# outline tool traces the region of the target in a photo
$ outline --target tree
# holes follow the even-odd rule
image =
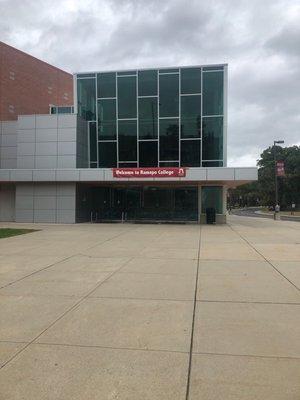
[[[274,206],[275,200],[274,154],[274,147],[272,146],[263,151],[257,163],[258,168],[258,181],[250,183],[229,191],[229,200],[232,206],[235,204],[253,206],[258,205]],[[278,177],[278,183],[279,203],[282,209],[290,208],[292,203],[296,203],[296,207],[300,209],[300,146],[282,147],[276,145],[276,159],[284,161],[285,167],[285,177]]]

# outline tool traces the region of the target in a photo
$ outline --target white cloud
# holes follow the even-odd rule
[[[1,40],[61,68],[72,72],[96,70],[227,62],[229,66],[228,155],[231,165],[254,165],[261,152],[277,138],[282,138],[290,145],[300,142],[300,54],[299,50],[300,36],[300,1],[280,0],[212,0],[208,2],[195,0],[84,0],[40,1],[28,0],[22,1],[0,0],[1,22],[0,30]]]

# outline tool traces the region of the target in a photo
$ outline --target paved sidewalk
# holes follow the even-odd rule
[[[40,228],[39,232],[0,240],[0,389],[0,400],[187,400],[300,400],[300,227],[298,223],[232,216],[227,226],[98,224],[58,225],[34,225]],[[32,227],[32,224],[17,224],[23,227]]]

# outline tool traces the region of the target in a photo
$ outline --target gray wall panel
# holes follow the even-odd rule
[[[16,183],[16,222],[58,223],[75,223],[76,190],[76,183],[29,183],[25,184],[21,183]]]
[[[1,184],[0,187],[0,221],[4,222],[9,221],[14,221],[15,217],[15,185],[11,184]]]

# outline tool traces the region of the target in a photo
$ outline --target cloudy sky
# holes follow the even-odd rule
[[[300,0],[86,0],[82,1],[76,0],[0,0],[1,15],[0,30],[0,40],[70,72],[144,67],[229,63],[228,124],[228,148],[229,166],[253,166],[262,150],[272,143],[274,139],[284,139],[287,145],[300,144]]]

